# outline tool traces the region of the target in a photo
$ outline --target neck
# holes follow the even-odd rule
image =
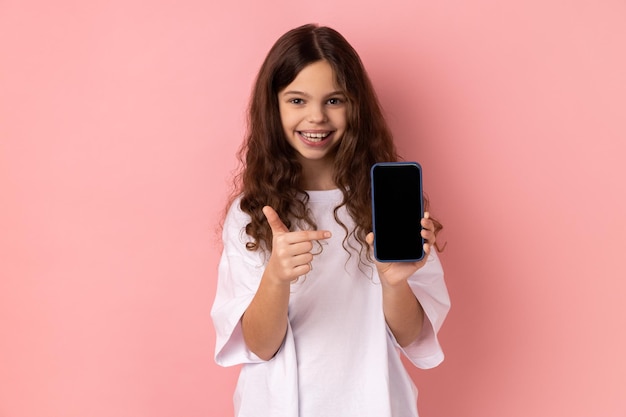
[[[314,191],[321,190],[329,190],[337,188],[333,178],[333,170],[334,172],[332,161],[324,160],[312,161],[308,160],[302,163],[302,175],[303,173],[302,187],[306,190]]]

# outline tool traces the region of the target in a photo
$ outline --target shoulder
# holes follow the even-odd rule
[[[237,196],[231,203],[226,212],[223,222],[223,238],[226,239],[228,235],[240,234],[251,221],[251,216],[242,210],[240,205],[241,201],[241,196]]]
[[[246,227],[251,221],[250,215],[242,210],[240,205],[241,197],[236,197],[230,205],[227,210],[222,229],[222,241],[224,253],[229,256],[236,256],[243,259],[246,262],[256,265],[260,262],[262,251],[258,250],[254,251],[248,250],[248,244],[253,242],[253,238],[246,233]]]
[[[242,210],[240,205],[242,197],[243,196],[239,195],[232,201],[226,212],[226,215],[224,220],[224,224],[246,222],[246,225],[250,220],[250,216]]]

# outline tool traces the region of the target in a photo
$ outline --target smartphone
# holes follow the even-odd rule
[[[418,162],[390,162],[373,164],[371,171],[372,208],[374,240],[374,257],[381,262],[411,262],[421,260],[424,256],[421,221],[423,214],[422,169]]]

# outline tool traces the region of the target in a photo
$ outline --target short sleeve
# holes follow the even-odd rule
[[[223,249],[218,268],[218,278],[216,295],[211,311],[211,315],[216,334],[215,360],[218,365],[229,366],[245,363],[253,363],[264,362],[260,358],[248,349],[243,338],[241,326],[241,318],[257,291],[264,268],[263,258],[256,252],[248,251],[245,246],[248,239],[245,233],[245,226],[249,221],[249,217],[239,209],[239,200],[235,200],[225,219],[222,235]]]
[[[440,364],[445,358],[437,336],[450,308],[450,301],[444,278],[444,274],[442,266],[435,250],[433,250],[424,266],[411,277],[408,282],[416,297],[419,301],[424,311],[424,323],[420,336],[413,343],[400,349],[415,366],[424,369],[432,368]]]

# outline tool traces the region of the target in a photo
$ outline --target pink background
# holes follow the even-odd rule
[[[589,1],[391,0],[380,3],[349,0],[242,2],[114,0],[0,1],[0,417],[227,416],[232,412],[231,397],[238,369],[219,369],[212,361],[214,337],[208,313],[214,296],[219,245],[216,233],[242,133],[245,108],[253,78],[267,50],[281,33],[301,23],[318,22],[340,29],[361,54],[378,91],[404,156],[422,162],[434,213],[446,226],[441,238],[449,243],[442,256],[454,306],[440,336],[448,358],[435,371],[411,371],[420,389],[420,411],[423,417],[626,416],[626,269],[625,265],[626,205],[626,3],[620,0]]]

